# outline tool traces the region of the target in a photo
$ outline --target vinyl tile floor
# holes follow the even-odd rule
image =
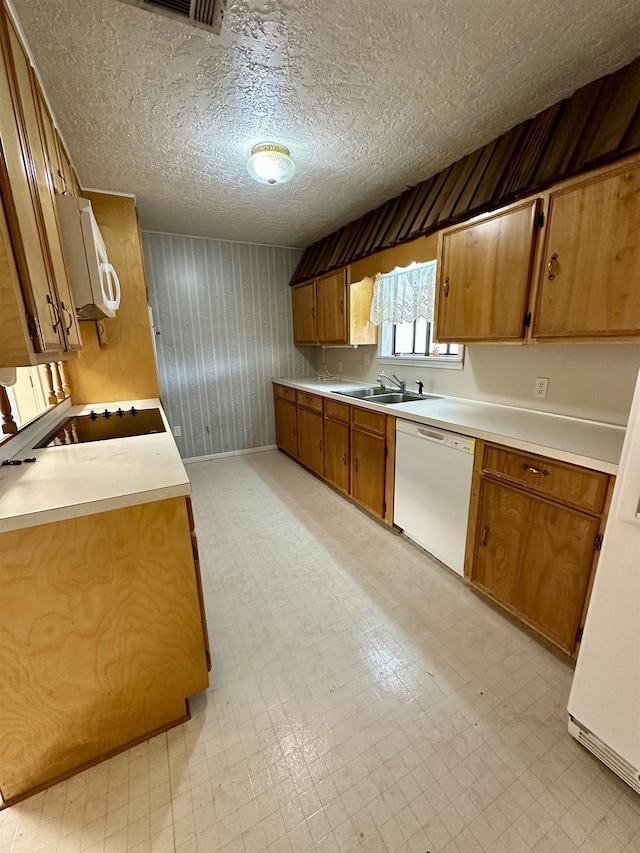
[[[151,852],[210,853],[349,853],[525,853],[597,853],[640,852],[640,797],[567,735],[566,708],[572,673],[568,664],[494,610],[454,576],[405,539],[391,533],[277,451],[190,464],[213,663],[210,689],[191,700],[192,720],[0,813],[0,853]]]

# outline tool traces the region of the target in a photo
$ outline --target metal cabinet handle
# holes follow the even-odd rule
[[[344,452],[343,457],[343,462],[346,467],[347,464],[347,454],[348,453]]]
[[[354,461],[354,469],[357,474],[359,467],[359,460],[356,458]]]
[[[553,280],[556,276],[557,270],[558,265],[557,264],[558,254],[553,252],[547,265],[548,277],[549,280]]]
[[[522,469],[526,471],[530,472],[534,474],[540,474],[544,476],[548,476],[550,474],[549,470],[545,469],[540,469],[525,463],[522,464]]]
[[[339,305],[341,315],[342,314],[344,313],[344,301],[345,300],[341,299]]]
[[[323,444],[322,439],[319,443],[319,451],[322,452],[323,450]]]
[[[311,311],[311,315],[314,320],[315,318],[315,306],[312,306]]]
[[[481,544],[486,547],[489,532],[489,528],[488,526],[484,526],[481,537]]]
[[[61,318],[60,311],[57,305],[52,301],[51,297],[48,293],[46,299],[48,305],[52,308],[55,314],[56,320],[52,325],[54,332],[61,323]]]
[[[61,310],[65,312],[68,316],[69,320],[69,325],[65,327],[66,333],[69,334],[73,324],[73,317],[70,311],[66,307],[62,301],[61,303]]]
[[[445,297],[448,297],[449,293],[449,277],[446,277],[444,281],[443,288],[443,293]]]

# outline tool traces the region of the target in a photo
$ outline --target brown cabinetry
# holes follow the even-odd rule
[[[391,524],[394,481],[395,418],[380,413],[309,392],[297,391],[281,385],[274,385],[276,436],[277,446],[323,478],[375,515]]]
[[[2,212],[0,216],[0,307],[4,328],[9,330],[0,343],[0,363],[9,366],[34,364],[59,358],[62,353],[78,349],[81,342],[62,252],[55,202],[55,190],[52,178],[58,159],[60,147],[34,73],[12,21],[0,5],[0,140],[3,155],[0,161],[0,193],[2,200]]]
[[[608,475],[549,459],[478,442],[477,446],[465,574],[471,583],[570,655],[576,652],[586,610],[587,599],[604,526],[608,499],[612,484]]]
[[[503,209],[491,214],[478,217],[467,223],[444,230],[440,235],[437,293],[437,340],[460,342],[483,340],[507,341],[523,339],[525,331],[525,321],[536,239],[539,199],[533,199]]]
[[[640,187],[640,164],[636,163],[550,191],[540,271],[537,305],[533,313],[533,336],[537,338],[585,338],[609,336],[636,336],[640,334]]]
[[[347,344],[352,345],[375,344],[377,340],[377,329],[368,322],[373,292],[373,279],[366,279],[352,284],[348,283],[348,269],[345,268],[292,288],[294,343],[301,345]]]

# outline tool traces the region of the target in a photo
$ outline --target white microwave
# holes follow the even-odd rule
[[[120,304],[121,290],[119,280],[115,270],[108,259],[105,244],[94,216],[90,201],[67,194],[56,195],[57,208],[64,254],[77,315],[80,319],[97,320],[114,317]]]

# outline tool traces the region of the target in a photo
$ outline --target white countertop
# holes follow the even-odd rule
[[[190,483],[159,400],[151,399],[71,407],[68,401],[52,410],[35,424],[0,448],[0,459],[36,457],[37,461],[16,466],[0,467],[0,532],[24,528],[36,525],[190,494]],[[124,408],[161,408],[167,432],[37,449],[33,447],[58,423],[73,415],[106,408],[115,409],[120,405]]]
[[[392,405],[387,405],[341,395],[335,392],[356,388],[375,387],[370,383],[360,383],[344,380],[321,381],[317,379],[295,378],[275,378],[273,382],[381,412],[405,420],[422,423],[579,465],[612,474],[617,473],[625,429],[621,426],[507,406],[451,397],[442,397]],[[388,385],[388,391],[399,390]]]

